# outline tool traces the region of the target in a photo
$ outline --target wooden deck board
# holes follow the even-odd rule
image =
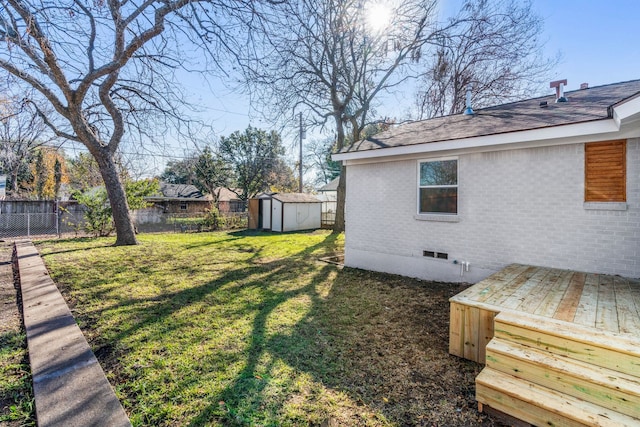
[[[585,273],[575,272],[572,277],[564,298],[561,302],[553,317],[558,320],[572,322],[575,316],[583,291],[585,283],[586,275]]]
[[[632,333],[636,331],[640,331],[640,312],[634,300],[634,296],[630,288],[629,281],[621,277],[614,277],[614,285],[619,332],[624,333]]]
[[[596,321],[598,291],[599,275],[595,274],[587,274],[586,276],[582,294],[573,321],[573,323],[585,326],[595,327]]]
[[[516,309],[523,304],[533,296],[539,301],[539,296],[543,292],[547,292],[544,290],[545,278],[551,272],[547,269],[537,269],[534,274],[529,277],[513,294],[507,297],[501,305],[504,308]]]
[[[543,277],[523,300],[520,305],[515,308],[519,311],[523,311],[531,314],[540,304],[543,298],[545,297],[556,282],[558,277],[557,274],[548,269],[540,269],[540,272],[543,273]]]
[[[598,298],[595,328],[616,332],[619,332],[616,304],[615,291],[613,283],[613,276],[600,275],[598,290]]]
[[[528,266],[524,271],[505,284],[488,298],[484,299],[484,302],[493,305],[502,306],[505,301],[525,284],[536,272],[536,267]]]
[[[629,290],[631,294],[631,297],[634,302],[634,303],[640,317],[640,279],[627,279],[629,286]]]
[[[554,286],[542,300],[541,304],[535,309],[534,314],[546,317],[553,317],[561,303],[574,273],[570,271],[563,271]]]
[[[492,275],[485,280],[467,289],[454,297],[457,300],[485,301],[502,288],[504,284],[509,282],[526,270],[529,266],[517,264],[511,264],[500,271]],[[486,286],[482,286],[481,284],[486,284]]]

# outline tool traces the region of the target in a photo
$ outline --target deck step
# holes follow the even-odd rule
[[[590,364],[585,362],[554,354],[550,352],[495,338],[487,345],[486,366],[490,368],[551,389],[616,411],[640,419],[640,378]]]
[[[505,341],[509,341],[547,351],[556,355],[566,357],[640,378],[640,339],[634,336],[602,331],[597,329],[530,314],[526,314],[505,310],[496,316],[494,326],[494,337]]]
[[[476,377],[476,399],[482,404],[503,412],[529,423],[539,426],[553,426],[582,427],[587,426],[616,427],[637,427],[640,423],[640,419],[628,416],[600,406],[530,382],[524,381],[511,375],[487,367]]]

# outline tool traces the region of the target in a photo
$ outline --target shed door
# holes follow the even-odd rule
[[[259,199],[249,199],[248,208],[249,212],[248,227],[250,229],[258,229],[259,205]]]
[[[264,229],[271,229],[271,200],[269,199],[263,199],[262,201],[261,199],[262,205],[261,217],[262,219],[261,228]]]

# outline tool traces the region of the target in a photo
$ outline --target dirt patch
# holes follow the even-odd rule
[[[20,330],[20,315],[18,310],[16,298],[17,292],[14,286],[11,262],[11,247],[9,243],[4,242],[0,242],[0,334],[4,334],[13,331]]]
[[[35,417],[32,404],[33,400],[25,337],[18,304],[18,294],[14,284],[13,269],[11,263],[12,244],[0,240],[0,378],[0,426],[7,427],[35,425]]]
[[[350,311],[353,321],[346,325],[331,325],[330,330],[340,331],[333,344],[340,348],[340,363],[345,368],[337,386],[360,398],[366,404],[379,410],[390,420],[402,426],[441,426],[445,425],[468,426],[499,426],[499,422],[477,411],[474,380],[481,369],[482,365],[448,355],[449,314],[449,298],[465,289],[469,285],[461,285],[419,281],[398,276],[367,272],[361,270],[345,269],[324,309],[326,320],[349,318],[344,315]],[[343,419],[338,425],[347,425]]]

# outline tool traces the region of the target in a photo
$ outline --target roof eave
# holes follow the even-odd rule
[[[466,138],[402,146],[354,152],[340,153],[332,155],[333,161],[343,161],[380,158],[416,154],[476,149],[492,147],[496,149],[509,146],[511,148],[515,145],[539,141],[541,145],[548,145],[552,143],[564,141],[570,144],[576,138],[592,135],[601,135],[614,133],[619,131],[620,127],[613,118],[559,126]]]
[[[618,104],[613,107],[613,118],[619,126],[621,126],[627,123],[635,121],[640,119],[640,94],[636,94],[635,96],[623,102]]]
[[[598,139],[603,140],[609,137],[616,137],[615,133],[620,133],[623,127],[628,127],[630,123],[640,121],[640,93],[609,107],[612,109],[611,117],[597,120],[533,129],[487,135],[458,139],[400,146],[351,152],[332,154],[333,161],[344,161],[379,158],[446,151],[453,151],[479,149],[509,147],[516,145],[529,145],[534,142],[545,145],[568,143],[573,143],[590,136],[603,137]],[[628,137],[636,137],[639,130],[637,126],[631,126],[634,128]]]

